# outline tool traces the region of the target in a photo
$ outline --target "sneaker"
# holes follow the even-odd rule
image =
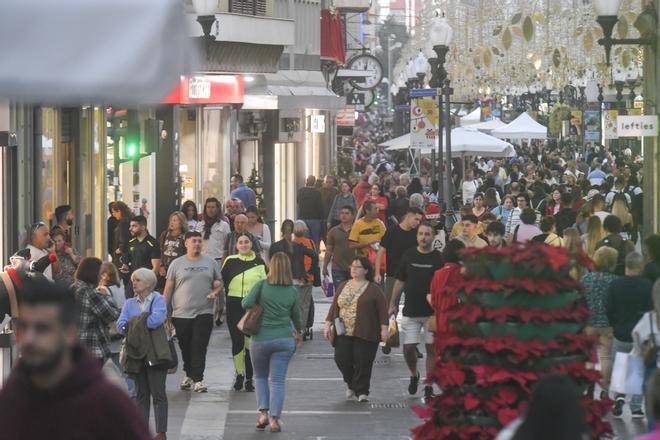
[[[428,385],[424,387],[424,402],[425,402],[431,399],[434,395],[433,391],[433,387],[429,385]]]
[[[369,400],[368,396],[363,394],[358,397],[358,401],[361,402],[369,402]]]
[[[381,349],[383,354],[390,354],[391,352],[391,347],[387,346],[382,346]]]
[[[193,391],[197,393],[203,393],[207,392],[207,388],[201,381],[199,382],[195,382],[194,386]]]
[[[248,392],[254,392],[255,390],[252,379],[246,379],[245,382],[245,391]]]
[[[408,387],[408,391],[410,395],[414,395],[417,391],[420,378],[419,371],[416,376],[411,376],[410,378],[410,382]]]
[[[182,381],[180,385],[180,389],[183,390],[189,390],[193,386],[194,382],[190,377],[185,377]]]
[[[355,397],[355,393],[352,389],[348,388],[347,389],[345,395],[346,396],[346,400],[353,400],[356,396]]]
[[[643,410],[639,409],[631,412],[632,415],[632,419],[643,419],[645,416]]]
[[[612,413],[613,417],[621,418],[623,413],[623,408],[625,404],[625,400],[623,398],[619,397],[620,398],[617,398],[613,406]]]
[[[239,373],[236,377],[235,381],[234,386],[233,385],[234,390],[239,391],[243,389],[244,383],[244,376],[240,374]]]

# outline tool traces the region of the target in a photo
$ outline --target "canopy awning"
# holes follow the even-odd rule
[[[491,131],[491,135],[503,139],[547,139],[547,128],[537,122],[525,112],[524,112],[515,119],[515,120],[504,126]]]
[[[478,107],[477,108],[465,116],[461,117],[460,120],[460,125],[463,126],[469,125],[476,124],[481,122],[481,109],[482,108]]]
[[[328,89],[321,71],[281,71],[276,74],[255,75],[253,82],[245,84],[245,92],[243,109],[250,110],[276,110],[304,109],[335,110],[345,107],[345,99],[338,96]]]
[[[453,128],[451,134],[452,153],[465,155],[493,157],[510,157],[515,155],[515,150],[511,144],[500,139],[485,134],[478,131],[462,127]],[[385,146],[387,151],[405,150],[410,148],[410,133],[393,139],[379,145]],[[434,150],[431,148],[423,148],[417,150],[423,154],[429,154]]]
[[[181,75],[192,71],[191,56],[197,52],[188,33],[184,12],[180,0],[114,0],[109,2],[72,0],[3,0],[0,16],[0,52],[5,60],[0,64],[0,97],[36,103],[73,104],[119,103],[124,104],[158,104],[178,82]]]
[[[470,125],[469,126],[470,129],[474,129],[488,133],[498,128],[505,126],[506,124],[499,119],[492,119],[490,120],[479,123]]]
[[[342,22],[341,15],[338,11],[334,15],[329,9],[323,9],[321,12],[321,59],[331,61],[339,65],[345,65],[345,47],[343,37]]]

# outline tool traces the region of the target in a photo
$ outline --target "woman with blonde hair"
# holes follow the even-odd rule
[[[593,259],[596,270],[588,273],[581,278],[585,289],[585,297],[588,308],[591,312],[585,331],[590,336],[595,336],[597,340],[597,349],[600,361],[603,380],[603,390],[606,395],[609,388],[612,364],[612,354],[613,330],[608,320],[606,311],[608,292],[611,282],[618,278],[614,271],[617,264],[618,250],[604,245],[595,251]]]
[[[587,232],[588,222],[589,218],[593,216],[594,212],[593,205],[590,203],[585,203],[579,210],[575,222],[575,226],[580,234],[584,234]]]
[[[605,237],[606,235],[602,227],[602,222],[598,216],[591,216],[588,221],[587,225],[587,229],[586,233],[581,236],[582,241],[584,244],[584,249],[586,254],[591,258],[593,258],[596,248],[597,243]]]
[[[621,220],[622,228],[622,234],[626,234],[624,238],[629,238],[630,232],[633,226],[633,218],[628,207],[625,200],[621,198],[615,198],[612,204],[611,214],[617,217]]]
[[[257,403],[260,416],[256,424],[257,430],[263,430],[270,423],[270,432],[281,432],[280,420],[285,394],[285,384],[288,365],[297,347],[301,345],[301,332],[302,326],[298,292],[294,286],[290,259],[284,252],[277,252],[271,256],[267,279],[256,283],[242,300],[242,308],[248,309],[259,303],[263,310],[260,332],[251,337],[251,352],[255,378]]]
[[[581,264],[577,263],[577,256],[582,252],[583,246],[578,230],[575,228],[566,228],[564,231],[563,242],[563,246],[566,247],[571,257],[573,267],[569,273],[572,278],[579,281],[582,277],[584,275],[585,269]]]

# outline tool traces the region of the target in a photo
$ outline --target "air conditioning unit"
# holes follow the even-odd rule
[[[371,6],[371,0],[333,0],[333,6],[338,9],[342,12],[364,12],[369,10]]]

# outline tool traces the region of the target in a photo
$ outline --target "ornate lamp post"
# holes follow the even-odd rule
[[[655,45],[657,30],[657,15],[651,3],[646,6],[634,24],[639,31],[642,38],[629,39],[616,39],[612,38],[613,29],[618,20],[618,12],[621,6],[622,0],[594,0],[594,8],[597,15],[597,21],[602,28],[604,37],[597,42],[605,48],[606,60],[607,65],[610,66],[611,52],[612,45]]]
[[[446,206],[451,209],[452,180],[451,175],[451,135],[450,112],[450,97],[452,90],[447,79],[447,72],[444,66],[449,48],[453,35],[453,30],[444,16],[438,14],[433,20],[430,32],[430,43],[437,57],[428,59],[431,69],[432,78],[429,82],[430,87],[438,89],[442,87],[442,93],[437,93],[439,116],[438,145],[438,156],[439,160],[438,173],[438,184],[442,191]],[[448,165],[443,167],[443,142],[442,137],[443,127],[446,132],[446,155],[444,163]],[[443,94],[445,102],[445,110],[443,113]],[[445,181],[443,185],[443,171],[445,171]]]
[[[217,11],[219,0],[192,0],[193,7],[198,15],[197,21],[202,27],[204,36],[202,38],[206,45],[206,54],[207,58],[210,56],[209,51],[210,46],[215,40],[215,36],[211,34],[212,28],[216,20],[215,14]]]
[[[415,69],[417,80],[417,88],[424,88],[424,81],[428,64],[428,60],[424,55],[421,48],[417,56],[413,61]]]

